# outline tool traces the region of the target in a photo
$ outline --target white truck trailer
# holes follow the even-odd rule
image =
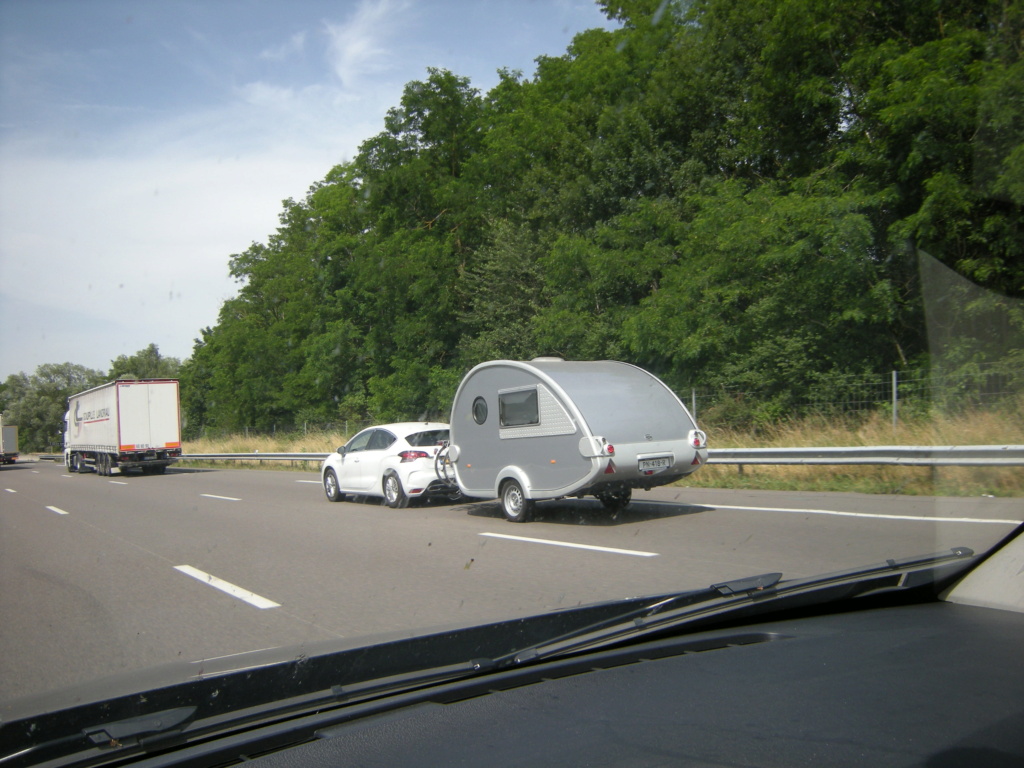
[[[12,464],[16,462],[18,458],[18,427],[13,425],[7,425],[3,423],[2,415],[0,415],[0,464]]]
[[[93,469],[102,477],[132,469],[140,469],[144,474],[161,473],[181,456],[180,416],[178,380],[168,379],[147,379],[143,380],[117,380],[69,397],[65,423],[64,456],[66,465],[72,472],[87,472]]]

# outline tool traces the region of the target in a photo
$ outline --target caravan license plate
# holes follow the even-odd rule
[[[639,459],[638,468],[640,472],[650,474],[664,470],[668,468],[672,465],[673,461],[672,457],[667,456],[661,457],[643,459]]]

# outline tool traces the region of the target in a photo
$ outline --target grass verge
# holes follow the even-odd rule
[[[795,490],[941,496],[1024,496],[1024,467],[931,467],[851,465],[712,465],[704,466],[682,483],[692,487],[740,488],[771,490]],[[756,432],[707,428],[711,448],[904,446],[955,445],[1024,445],[1024,397],[998,410],[924,417],[902,421],[894,428],[888,416],[876,413],[856,421],[841,422],[833,419],[811,418],[776,425]]]
[[[961,467],[748,465],[742,466],[708,464],[680,483],[689,487],[846,492],[916,495],[1024,497],[1024,467]],[[809,418],[753,430],[717,429],[713,424],[703,425],[712,448],[799,447],[818,447],[1024,444],[1024,396],[1000,409],[951,415],[934,415],[901,421],[895,429],[886,415],[878,413],[856,420]],[[185,453],[330,453],[349,438],[338,432],[267,436],[231,436],[215,440],[205,439],[185,442]],[[262,462],[231,462],[232,467],[314,470],[320,466],[317,462]],[[224,466],[226,462],[204,462],[206,466]]]

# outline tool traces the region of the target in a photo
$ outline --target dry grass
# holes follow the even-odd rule
[[[741,470],[735,465],[707,465],[683,481],[686,486],[788,490],[845,491],[881,494],[1024,496],[1024,467],[991,468],[975,467],[838,466],[748,465]],[[879,413],[858,422],[843,423],[833,420],[811,418],[750,432],[720,429],[704,424],[712,448],[881,446],[886,445],[957,445],[1024,444],[1024,397],[1001,410],[903,420],[894,431],[891,420]],[[349,438],[340,432],[269,437],[236,435],[216,440],[201,439],[184,443],[185,453],[329,453]],[[232,466],[309,469],[317,468],[310,462],[267,462],[237,463]]]
[[[304,435],[295,435],[283,434],[276,436],[258,436],[232,435],[217,439],[203,438],[185,442],[184,449],[186,453],[273,453],[329,453],[347,441],[348,436],[338,433],[326,433],[318,432]]]
[[[339,433],[313,432],[301,435],[283,433],[277,436],[233,435],[215,439],[204,438],[183,442],[183,452],[187,454],[250,453],[329,453],[345,443],[350,436]],[[317,462],[271,461],[233,461],[231,466],[237,468],[294,469],[307,471],[320,467]],[[189,461],[189,466],[224,466],[224,461]]]
[[[962,495],[1024,496],[1024,468],[865,466],[824,465],[814,466],[784,465],[747,465],[741,469],[735,465],[707,465],[684,482],[690,486],[798,490],[843,491],[916,495]],[[1024,444],[1024,402],[1024,397],[1001,410],[922,418],[900,422],[894,430],[890,418],[876,413],[861,422],[844,424],[834,421],[814,418],[778,425],[755,434],[707,427],[711,448],[796,447],[909,446]]]

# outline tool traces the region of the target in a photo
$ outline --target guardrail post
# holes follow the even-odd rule
[[[894,433],[897,429],[898,417],[898,372],[895,370],[892,371],[892,424]]]

